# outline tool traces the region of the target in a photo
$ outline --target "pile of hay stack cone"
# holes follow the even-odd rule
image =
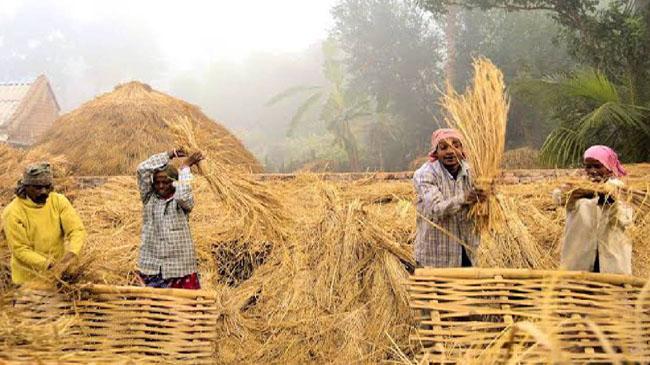
[[[222,126],[208,118],[198,107],[155,90],[148,85],[134,81],[119,85],[111,92],[101,95],[77,109],[64,115],[58,119],[40,143],[38,147],[54,155],[63,155],[71,165],[72,173],[76,175],[132,175],[138,163],[154,152],[168,150],[174,142],[164,120],[184,116],[193,119],[201,129],[200,139],[214,148],[215,156],[229,164],[239,166],[252,172],[261,172],[261,167],[254,157],[237,138]]]

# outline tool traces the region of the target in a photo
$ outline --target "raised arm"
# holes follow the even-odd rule
[[[188,213],[193,209],[194,203],[191,184],[192,176],[189,166],[182,166],[179,172],[179,180],[175,184],[176,189],[175,193],[174,198],[179,206],[187,213]]]
[[[140,192],[141,200],[144,204],[147,202],[153,193],[152,179],[155,170],[161,168],[170,162],[172,152],[165,152],[153,155],[138,165],[136,174],[137,174],[138,187]]]
[[[194,203],[191,184],[192,176],[190,167],[197,164],[204,159],[203,155],[199,152],[195,152],[186,158],[181,167],[179,173],[179,179],[176,185],[176,189],[174,197],[178,205],[182,207],[185,212],[188,213],[193,209]]]

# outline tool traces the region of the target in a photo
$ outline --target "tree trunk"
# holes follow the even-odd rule
[[[348,157],[350,171],[354,172],[359,171],[359,157],[358,148],[354,136],[352,132],[348,120],[343,123],[343,139],[346,153]]]
[[[456,56],[457,56],[455,40],[456,34],[458,30],[457,27],[458,8],[451,5],[447,7],[447,16],[445,30],[445,36],[447,51],[447,58],[445,68],[445,74],[448,85],[455,87],[456,63]]]

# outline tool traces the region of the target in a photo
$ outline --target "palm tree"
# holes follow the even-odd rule
[[[370,114],[370,99],[365,95],[350,89],[346,82],[343,63],[337,58],[338,50],[333,40],[323,42],[323,52],[325,59],[323,65],[323,73],[328,82],[328,86],[298,86],[287,89],[269,100],[267,105],[273,105],[288,98],[303,94],[308,94],[291,119],[287,135],[291,136],[298,124],[302,122],[309,111],[318,106],[320,108],[319,119],[325,126],[328,131],[333,134],[336,143],[343,147],[348,157],[350,169],[354,171],[359,171],[359,150],[357,141],[350,124]]]
[[[552,121],[555,127],[546,139],[541,150],[542,157],[548,162],[564,166],[580,163],[582,152],[589,146],[595,144],[609,145],[618,151],[625,161],[634,162],[647,160],[650,155],[650,100],[639,100],[631,85],[615,85],[602,72],[590,69],[577,72],[567,76],[550,78],[543,80],[531,81],[518,85],[534,91],[552,111]]]

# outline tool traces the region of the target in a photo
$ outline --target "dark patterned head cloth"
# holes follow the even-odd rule
[[[158,169],[156,169],[156,172],[161,172],[165,174],[168,178],[174,181],[178,181],[179,177],[179,173],[177,168],[170,164],[168,164]]]
[[[29,165],[25,169],[22,178],[18,182],[16,190],[16,195],[23,197],[25,197],[25,186],[30,185],[49,185],[53,184],[53,176],[50,164],[47,162],[40,162]]]

